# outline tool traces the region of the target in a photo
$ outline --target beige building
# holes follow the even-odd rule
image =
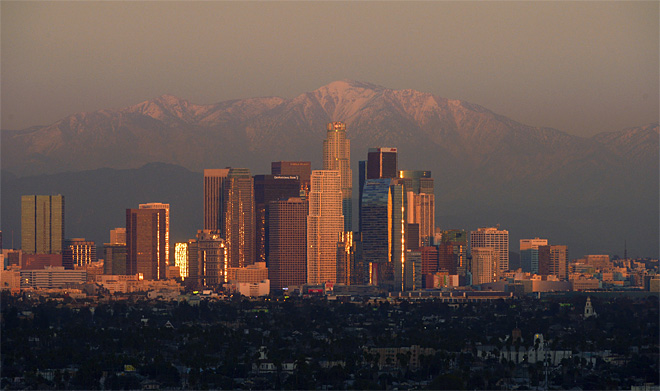
[[[476,285],[498,281],[500,273],[498,266],[499,264],[499,253],[494,248],[488,247],[476,247],[472,249],[472,266],[471,270],[472,276],[472,285]]]
[[[344,221],[344,228],[340,231],[352,231],[352,171],[350,167],[350,140],[346,138],[346,125],[342,122],[332,122],[327,124],[327,138],[323,142],[323,170],[333,170],[338,172],[340,177],[340,188],[342,196],[342,207],[341,211]],[[311,185],[313,192],[313,182]]]
[[[340,233],[344,231],[344,217],[342,213],[342,203],[341,178],[338,171],[314,170],[311,177],[311,189],[309,197],[309,214],[307,218],[307,284],[321,284],[327,282],[336,282],[336,273],[337,257],[336,251]]]
[[[478,228],[478,231],[470,231],[470,245],[471,251],[475,248],[484,248],[489,247],[495,249],[498,255],[498,267],[500,272],[506,272],[509,268],[509,232],[506,230],[500,230],[499,227],[488,227],[486,228]]]

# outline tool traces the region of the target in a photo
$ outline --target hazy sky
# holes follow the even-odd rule
[[[49,124],[72,113],[127,106],[168,93],[202,104],[238,98],[275,95],[290,98],[343,78],[365,81],[395,89],[409,88],[476,103],[528,125],[553,127],[572,134],[589,135],[657,121],[659,114],[659,2],[598,2],[190,2],[16,2],[1,0],[1,86],[2,130]]]

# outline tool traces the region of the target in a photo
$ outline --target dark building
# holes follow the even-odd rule
[[[63,258],[62,263],[65,269],[74,269],[76,266],[81,267],[89,265],[89,264],[97,261],[96,246],[94,241],[88,241],[83,238],[74,238],[65,240],[65,244],[63,252]]]
[[[126,275],[127,255],[127,249],[126,244],[118,243],[104,243],[104,274],[113,275]]]
[[[397,162],[397,148],[390,148],[380,147],[378,148],[370,148],[368,152],[367,167],[367,179],[376,179],[391,178],[393,179],[398,177]]]
[[[421,257],[421,273],[425,275],[426,274],[431,274],[435,273],[439,270],[438,253],[438,247],[433,246],[420,247]]]
[[[145,280],[157,280],[166,278],[166,258],[165,245],[166,221],[165,210],[161,209],[126,209],[126,238],[127,256],[126,273],[129,275],[141,274]]]
[[[299,198],[290,198],[286,200],[273,201],[269,202],[269,232],[268,236],[269,260],[268,273],[271,284],[271,290],[276,291],[291,285],[301,285],[307,283],[307,219],[309,204],[307,200]]]
[[[255,218],[256,243],[255,252],[257,262],[266,262],[267,266],[269,265],[268,254],[269,242],[268,244],[269,218],[269,202],[294,197],[299,197],[300,193],[300,180],[298,175],[256,175],[254,178]]]
[[[223,169],[204,169],[204,224],[203,226],[205,230],[222,230],[224,226],[224,185],[229,172],[229,168]]]
[[[311,173],[311,162],[307,161],[279,161],[275,162],[271,162],[271,174],[277,176],[298,176],[300,181],[300,189],[305,195],[309,194]]]

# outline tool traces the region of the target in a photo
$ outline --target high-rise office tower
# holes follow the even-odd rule
[[[327,282],[336,282],[336,248],[340,233],[344,231],[345,221],[342,212],[342,178],[338,170],[313,170],[311,178],[311,190],[309,196],[309,214],[307,218],[307,283],[312,284],[319,284]]]
[[[521,267],[523,272],[534,273],[539,273],[539,265],[538,250],[539,246],[543,246],[548,245],[548,239],[539,239],[538,237],[533,239],[520,239],[520,253]]]
[[[126,272],[130,275],[141,274],[145,280],[157,280],[166,278],[165,238],[166,236],[165,209],[126,209],[126,233],[127,259]]]
[[[204,273],[203,266],[199,259],[199,249],[197,239],[189,239],[186,244],[186,248],[187,252],[186,259],[188,266],[188,275],[184,282],[187,287],[192,288],[199,288],[203,286],[203,281]]]
[[[406,228],[403,189],[403,185],[392,179],[367,179],[364,185],[362,199],[362,241],[364,262],[370,266],[370,283],[399,291],[403,286],[403,278],[405,258],[405,232]]]
[[[421,274],[431,274],[435,273],[440,269],[439,262],[439,253],[438,247],[434,246],[428,246],[422,247],[419,250],[421,254]]]
[[[391,178],[393,179],[398,177],[397,162],[397,148],[381,147],[377,148],[371,148],[368,150],[367,169],[366,167],[367,175],[367,179],[378,179]]]
[[[408,170],[402,170],[398,172],[400,180],[403,182],[407,199],[406,198],[407,222],[410,224],[419,224],[419,237],[421,246],[428,246],[432,245],[435,232],[435,209],[434,184],[430,171]]]
[[[435,231],[435,205],[434,194],[422,193],[415,193],[411,191],[407,191],[407,198],[406,208],[407,212],[407,224],[417,224],[419,232],[418,238],[419,241],[418,246],[428,246],[433,244],[433,239]]]
[[[165,210],[165,257],[167,265],[171,264],[170,263],[170,244],[169,240],[170,230],[170,205],[163,203],[148,203],[144,204],[139,204],[139,209],[161,209]]]
[[[539,269],[538,273],[542,275],[553,275],[563,280],[567,278],[568,251],[566,245],[542,245],[538,247],[538,264]]]
[[[495,249],[498,254],[499,272],[506,272],[509,268],[509,234],[507,230],[500,230],[499,227],[490,227],[486,228],[478,228],[478,231],[470,231],[470,249],[481,247],[490,247]]]
[[[220,234],[224,234],[225,244],[227,248],[229,267],[244,267],[254,263],[255,244],[254,181],[248,168],[230,168],[224,186],[224,226]]]
[[[309,209],[309,201],[298,197],[293,197],[286,200],[272,201],[269,205],[269,232],[267,237],[269,251],[268,258],[269,262],[268,271],[272,291],[280,290],[291,285],[301,285],[307,283],[307,217]]]
[[[224,240],[220,236],[219,231],[203,230],[198,230],[197,237],[197,261],[200,266],[202,280],[201,285],[208,287],[214,287],[226,282],[226,271],[228,267],[227,262],[227,253]]]
[[[276,162],[271,162],[271,174],[275,176],[298,176],[300,181],[300,186],[301,192],[307,195],[310,189],[311,166],[311,162],[307,161],[278,161]]]
[[[229,168],[223,169],[204,169],[204,224],[203,226],[205,230],[220,230],[224,234],[222,230],[224,226],[224,184],[229,172]]]
[[[65,230],[64,219],[64,213],[65,207],[64,196],[60,195],[23,195],[21,198],[21,232],[22,250],[24,254],[62,254]]]
[[[342,200],[342,213],[344,217],[344,227],[343,231],[352,231],[352,171],[350,167],[350,140],[346,138],[346,125],[341,122],[332,122],[327,124],[327,138],[323,142],[323,170],[334,170],[339,172],[341,184]]]
[[[269,226],[269,202],[300,196],[300,180],[298,175],[254,175],[255,221],[255,230],[256,234],[255,243],[255,256],[257,262],[265,262],[269,268],[268,254],[269,248],[268,238]]]
[[[65,243],[63,251],[62,264],[66,269],[73,269],[76,267],[83,267],[97,261],[96,246],[94,241],[89,241],[82,238],[73,238],[65,240]]]
[[[498,250],[492,247],[471,247],[472,261],[471,269],[472,277],[472,285],[477,285],[497,281],[499,277],[499,254]]]
[[[117,227],[117,228],[110,230],[110,242],[108,243],[115,244],[125,244],[126,242],[126,228],[124,227]]]

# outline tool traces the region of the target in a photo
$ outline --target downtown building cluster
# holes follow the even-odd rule
[[[106,276],[100,279],[107,282],[178,280],[191,289],[217,290],[225,288],[253,296],[296,290],[303,292],[331,291],[340,286],[373,287],[381,291],[397,292],[470,286],[506,290],[506,283],[524,283],[526,292],[538,289],[559,290],[600,288],[604,279],[614,282],[617,277],[608,256],[588,256],[569,265],[567,245],[549,245],[547,239],[524,239],[520,241],[520,260],[510,263],[509,232],[498,227],[486,227],[471,231],[456,229],[443,230],[437,227],[434,182],[430,171],[399,169],[397,147],[374,147],[358,165],[358,190],[354,192],[350,144],[344,122],[330,122],[322,147],[322,170],[313,170],[309,161],[272,161],[270,174],[253,175],[249,169],[232,167],[203,170],[203,221],[195,236],[184,242],[170,243],[170,205],[165,203],[146,203],[126,210],[126,225],[110,230],[110,241],[103,245],[103,264],[98,263],[95,243],[81,238],[64,239],[64,196],[22,196],[22,250],[18,257],[8,257],[8,265],[23,270],[47,270],[42,273],[64,273],[84,270],[88,276],[76,275],[77,279],[89,279],[89,274]],[[633,285],[642,286],[644,276],[636,275]],[[20,280],[20,286],[32,286],[27,277]],[[353,211],[353,194],[357,193],[357,213]],[[353,215],[357,215],[358,227],[353,229]],[[129,276],[113,279],[107,276]]]

